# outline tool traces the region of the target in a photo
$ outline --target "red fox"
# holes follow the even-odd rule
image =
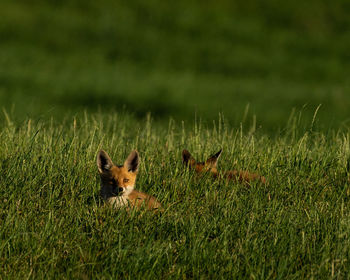
[[[183,149],[182,155],[183,163],[188,166],[192,169],[199,173],[209,172],[215,179],[219,178],[247,183],[252,181],[259,180],[263,183],[266,183],[266,179],[258,174],[247,171],[232,170],[228,171],[220,172],[217,169],[217,162],[222,152],[222,150],[211,156],[204,162],[197,162],[192,156],[189,151]]]
[[[97,153],[97,165],[101,180],[101,195],[106,202],[118,208],[126,207],[127,209],[144,207],[149,210],[156,209],[161,209],[161,204],[156,199],[156,198],[145,193],[135,190],[134,187],[138,171],[139,161],[139,156],[136,150],[132,151],[122,166],[118,166],[114,165],[110,157],[105,151],[102,150]]]

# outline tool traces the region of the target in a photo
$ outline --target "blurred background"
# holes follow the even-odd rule
[[[348,127],[350,118],[350,0],[311,0],[307,1],[251,0],[182,0],[172,1],[150,0],[128,0],[123,1],[107,0],[93,1],[83,0],[0,0],[0,106],[19,121],[29,118],[65,117],[86,112],[124,112],[142,120],[150,111],[155,121],[168,122],[170,117],[178,121],[193,122],[195,117],[209,123],[222,113],[226,120],[235,125],[255,122],[262,131],[270,132],[286,126],[289,116],[302,114],[302,122],[311,123],[316,108],[321,104],[317,117],[317,124],[322,129]]]

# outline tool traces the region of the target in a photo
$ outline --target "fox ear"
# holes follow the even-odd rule
[[[103,173],[109,171],[113,166],[114,165],[110,157],[109,156],[104,150],[100,150],[97,155],[97,166],[100,173]]]
[[[217,163],[218,160],[222,152],[222,148],[221,150],[217,152],[218,153],[212,155],[207,159],[205,163],[207,164],[205,165],[208,165],[212,167],[216,167]]]
[[[188,150],[184,149],[182,152],[182,158],[183,162],[186,166],[188,165],[192,166],[196,164],[196,162],[194,158],[192,156]]]
[[[135,150],[131,152],[128,157],[124,163],[124,167],[130,172],[136,172],[138,171],[139,161],[139,155],[137,151]]]

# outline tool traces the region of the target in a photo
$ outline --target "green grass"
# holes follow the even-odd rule
[[[157,0],[145,1],[40,1],[5,0],[1,2],[0,17],[0,105],[9,111],[13,108],[14,118],[21,122],[29,118],[60,118],[84,109],[94,114],[100,106],[104,110],[123,110],[141,119],[150,111],[155,119],[167,123],[170,116],[179,122],[183,120],[192,121],[195,115],[210,124],[220,111],[233,125],[239,125],[248,104],[247,120],[251,121],[255,115],[263,132],[274,135],[275,131],[284,127],[292,110],[303,111],[306,120],[310,119],[318,105],[323,104],[318,114],[321,129],[348,127],[350,99],[348,74],[350,70],[349,55],[349,32],[348,1],[338,0],[332,2],[315,0],[296,4],[287,0],[283,6],[276,0],[260,1],[192,1],[178,0],[175,4]]]
[[[0,278],[9,279],[96,279],[117,279],[240,278],[259,279],[273,278],[340,279],[349,277],[350,228],[349,189],[350,155],[349,110],[350,32],[349,1],[343,0],[283,1],[236,0],[196,1],[179,0],[173,3],[158,0],[140,1],[84,1],[2,0],[0,9]],[[99,181],[95,159],[97,151],[104,148],[119,165],[133,148],[142,156],[137,188],[158,197],[166,209],[162,214],[117,211],[105,206],[99,196]],[[216,182],[206,177],[198,179],[181,165],[181,152],[185,147],[200,161],[222,148],[219,170],[246,169],[265,175],[268,185],[256,183],[249,187],[238,183]]]
[[[11,116],[3,124],[0,136],[0,189],[1,195],[0,261],[2,278],[100,278],[242,278],[346,278],[349,272],[350,190],[348,180],[350,149],[350,134],[335,133],[327,135],[311,130],[302,133],[291,125],[285,130],[285,134],[272,138],[231,127],[221,119],[208,127],[199,122],[189,126],[170,121],[167,129],[162,125],[153,124],[151,119],[140,121],[127,115],[113,114],[94,114],[58,122],[54,120],[28,121],[17,125],[11,122]],[[141,165],[136,188],[156,196],[165,207],[163,214],[117,211],[103,205],[99,197],[99,181],[95,159],[97,151],[101,148],[109,152],[115,163],[122,163],[132,149],[137,149],[141,156]],[[237,183],[214,182],[209,178],[196,179],[191,172],[184,171],[181,162],[181,150],[187,147],[199,161],[223,147],[218,169],[225,170],[234,168],[253,170],[267,177],[268,185],[254,184],[250,187]]]

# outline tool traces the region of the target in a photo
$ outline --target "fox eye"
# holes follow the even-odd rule
[[[125,178],[123,180],[124,184],[125,183],[129,182],[129,179]]]

